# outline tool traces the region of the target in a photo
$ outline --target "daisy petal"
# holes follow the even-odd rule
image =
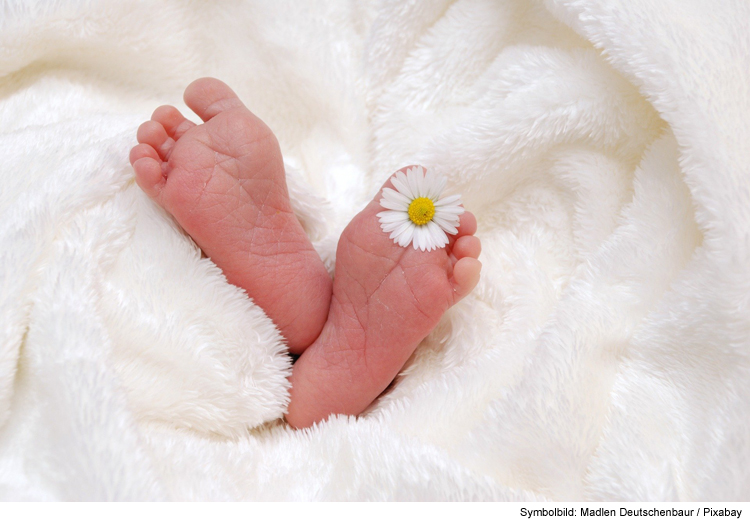
[[[403,247],[407,247],[411,241],[412,242],[415,230],[415,224],[408,224],[406,230],[401,234],[397,240],[398,244]]]
[[[441,229],[450,234],[454,235],[458,233],[457,227],[457,223],[453,224],[443,219],[440,219],[434,216],[432,222],[436,223]]]
[[[418,227],[419,237],[419,246],[420,250],[425,251],[428,247],[430,243],[430,239],[429,232],[425,225]],[[415,230],[415,236],[417,231]]]
[[[421,166],[417,165],[407,169],[407,176],[412,175],[414,179],[419,179],[424,178],[425,174],[425,170],[426,169]]]
[[[425,250],[432,251],[436,249],[438,245],[438,241],[435,237],[430,229],[428,228],[429,224],[425,224],[425,234],[427,234],[425,245]]]
[[[390,238],[392,239],[396,239],[403,233],[411,226],[412,226],[411,223],[403,223],[392,231]]]
[[[415,198],[421,196],[420,191],[420,184],[415,170],[409,169],[407,173],[408,184],[413,193]]]
[[[442,198],[435,202],[435,206],[458,206],[461,201],[461,195],[452,195]]]
[[[425,225],[425,231],[427,235],[427,247],[430,251],[437,247],[438,240],[430,227],[432,223],[428,223]]]
[[[390,210],[406,212],[408,211],[408,206],[409,205],[405,206],[400,203],[398,203],[385,199],[381,199],[380,204],[383,208],[386,208]]]
[[[416,179],[419,187],[419,197],[427,197],[430,180],[426,176],[424,169],[418,166],[415,170]]]
[[[415,250],[419,250],[421,243],[421,232],[420,227],[415,226],[414,232],[413,234],[412,245]]]
[[[425,196],[429,198],[433,203],[434,206],[435,199],[431,198],[436,195],[435,194],[434,192],[435,188],[435,183],[433,182],[429,182],[425,187]]]
[[[435,179],[431,177],[424,179],[424,196],[431,199],[434,204],[434,199],[432,199],[434,192],[435,183]]]
[[[432,231],[430,227],[430,222],[425,227],[425,232],[427,236],[426,241],[426,249],[431,251],[438,248],[439,243],[440,239],[436,238]]]
[[[398,191],[409,200],[413,200],[416,196],[413,192],[410,186],[406,174],[399,172],[391,179],[391,183],[395,186]]]
[[[428,195],[431,200],[435,203],[439,202],[439,198],[445,187],[447,183],[447,179],[445,177],[441,177],[433,180],[431,188]]]
[[[391,210],[387,211],[380,212],[376,215],[380,218],[381,223],[405,222],[409,221],[409,217],[407,211],[398,211]]]
[[[449,241],[444,231],[435,223],[431,221],[425,226],[427,226],[432,237],[432,239],[435,244],[436,248],[443,248]]]
[[[381,225],[382,230],[386,233],[389,233],[394,231],[398,228],[402,226],[402,223],[388,223],[390,224],[385,224]]]
[[[458,225],[460,220],[458,214],[448,213],[441,211],[436,211],[436,212],[433,218],[434,219],[438,218],[456,226]]]
[[[391,202],[405,205],[407,209],[411,201],[406,197],[406,196],[399,192],[390,188],[383,188],[383,199]]]
[[[439,207],[441,213],[444,214],[452,214],[459,215],[463,213],[465,211],[463,207],[457,206],[443,206]],[[439,208],[436,208],[436,212],[437,210]]]

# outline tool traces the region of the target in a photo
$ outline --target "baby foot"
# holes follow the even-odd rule
[[[228,281],[244,289],[276,324],[293,352],[301,352],[317,338],[325,322],[331,297],[331,279],[294,214],[289,200],[282,157],[277,140],[269,128],[245,107],[231,89],[216,79],[202,78],[189,85],[184,94],[185,103],[206,123],[197,125],[184,118],[176,108],[169,106],[158,107],[151,120],[142,124],[137,133],[139,144],[131,150],[130,158],[139,186],[160,205],[168,211],[224,273]]]
[[[363,411],[393,380],[417,346],[438,323],[445,311],[469,293],[477,285],[481,268],[478,258],[481,248],[479,239],[473,236],[476,230],[476,220],[469,211],[460,216],[459,232],[445,248],[426,252],[397,246],[382,229],[376,214],[384,210],[379,203],[381,192],[375,199],[351,221],[343,233],[338,246],[333,294],[327,323],[317,340],[307,349],[294,366],[292,377],[291,401],[286,418],[289,424],[298,428],[309,426],[334,414],[357,414]],[[393,188],[389,180],[384,187]]]

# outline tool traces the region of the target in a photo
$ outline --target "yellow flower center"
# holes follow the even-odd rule
[[[435,207],[431,199],[423,197],[419,197],[412,201],[408,209],[408,213],[409,217],[413,223],[420,226],[428,223],[433,217],[435,213]]]

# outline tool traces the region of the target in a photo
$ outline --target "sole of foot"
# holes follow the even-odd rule
[[[476,219],[469,211],[461,215],[457,235],[449,237],[450,243],[444,248],[427,252],[397,246],[381,228],[376,214],[384,210],[379,203],[382,190],[371,203],[351,221],[343,233],[337,248],[333,296],[327,322],[320,336],[297,361],[293,368],[291,398],[286,419],[292,427],[303,428],[323,420],[332,414],[357,415],[376,399],[395,377],[418,345],[436,326],[445,312],[469,293],[479,281],[481,243],[475,235]],[[389,180],[384,187],[393,187]]]
[[[187,119],[173,106],[163,106],[156,109],[151,119],[140,126],[137,135],[138,143],[129,154],[138,185],[172,216],[224,273],[228,281],[244,289],[277,325],[292,352],[301,353],[318,337],[326,320],[331,297],[331,279],[294,213],[289,199],[282,156],[277,139],[265,123],[247,109],[233,91],[221,81],[204,77],[190,84],[184,94],[184,101],[205,123],[196,124]]]

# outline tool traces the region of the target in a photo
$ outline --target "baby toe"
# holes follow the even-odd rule
[[[474,235],[477,229],[477,222],[475,217],[470,211],[466,211],[459,216],[459,222],[457,238],[461,238],[463,236]]]
[[[157,108],[152,115],[152,121],[156,121],[162,125],[166,131],[167,135],[177,140],[189,129],[196,125],[184,117],[178,109],[170,105],[164,105]]]
[[[471,292],[478,283],[482,266],[480,262],[476,259],[471,257],[464,257],[456,262],[453,271],[453,280],[456,301],[460,300]]]
[[[136,176],[136,181],[146,194],[154,199],[158,194],[166,180],[162,172],[161,163],[157,160],[151,157],[144,156],[134,161],[133,166]]]
[[[137,138],[139,142],[148,144],[155,148],[164,143],[169,138],[162,124],[153,120],[149,120],[141,124],[137,132]]]
[[[145,157],[160,161],[160,157],[154,148],[150,144],[141,143],[132,148],[130,152],[129,159],[132,166],[137,160]]]
[[[244,106],[236,94],[224,83],[218,79],[210,78],[201,78],[191,83],[185,90],[183,98],[187,105],[204,121],[208,121],[221,112],[235,108],[244,108]]]
[[[454,257],[458,260],[467,257],[474,258],[474,259],[478,258],[481,252],[481,242],[478,237],[466,235],[458,238],[454,244],[452,252]]]
[[[140,126],[137,133],[137,140],[141,143],[149,144],[153,147],[162,159],[167,159],[175,141],[169,137],[163,125],[157,121],[149,120]]]

